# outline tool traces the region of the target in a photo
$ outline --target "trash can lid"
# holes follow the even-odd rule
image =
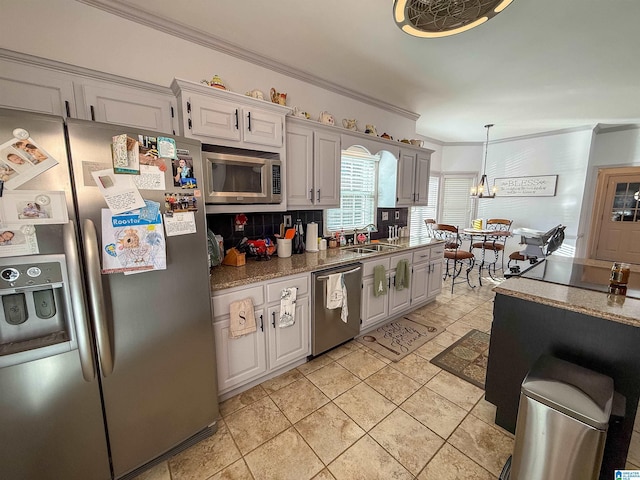
[[[542,355],[534,365],[522,383],[521,391],[524,395],[591,426],[600,430],[607,430],[612,407],[614,392],[614,384],[612,378],[566,361],[547,355]]]

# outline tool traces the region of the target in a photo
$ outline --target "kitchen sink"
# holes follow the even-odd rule
[[[391,251],[400,247],[397,245],[378,243],[373,243],[371,244],[366,244],[362,245],[354,246],[343,247],[343,250],[354,253],[358,253],[365,254]]]

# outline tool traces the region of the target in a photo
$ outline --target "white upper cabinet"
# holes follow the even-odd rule
[[[283,136],[285,116],[290,112],[289,108],[235,93],[184,80],[174,79],[172,87],[180,105],[179,120],[182,135],[198,139],[204,143],[253,149],[261,149],[269,151],[278,151],[284,144]]]
[[[76,112],[74,94],[74,85],[72,76],[46,68],[24,64],[0,58],[0,107],[17,109],[26,111],[56,115],[66,117],[76,117]]]
[[[47,65],[41,65],[45,62],[36,58],[22,59],[18,54],[15,59],[7,58],[0,59],[0,106],[28,111],[123,125],[174,135],[177,123],[174,118],[177,103],[170,89],[110,75],[47,61]]]
[[[162,89],[157,91],[99,81],[89,80],[78,85],[76,89],[78,98],[77,103],[81,108],[79,112],[79,117],[89,120],[122,125],[170,134],[176,134],[177,122],[174,122],[177,103],[170,89]]]
[[[431,150],[419,148],[401,147],[398,159],[387,152],[383,152],[380,163],[378,198],[378,206],[386,208],[417,206],[427,206]]]
[[[317,208],[338,208],[340,203],[341,136],[327,127],[308,125],[308,121],[289,118],[287,122],[286,142],[287,154],[287,201],[289,207]]]

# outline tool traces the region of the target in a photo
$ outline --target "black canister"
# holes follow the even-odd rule
[[[295,234],[292,241],[292,254],[301,254],[305,252],[305,245],[303,235],[304,235],[303,231],[303,227],[301,219],[297,219],[295,227]]]

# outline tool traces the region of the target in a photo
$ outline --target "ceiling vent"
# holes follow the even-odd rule
[[[397,24],[405,33],[419,37],[430,38],[448,36],[463,32],[482,24],[505,9],[514,0],[394,0],[394,17]]]

